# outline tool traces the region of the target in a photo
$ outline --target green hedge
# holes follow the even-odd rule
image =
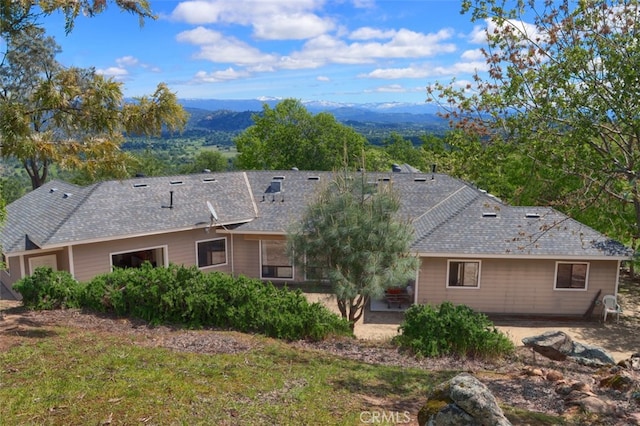
[[[467,306],[463,305],[454,306],[451,302],[445,302],[438,306],[424,305],[412,305],[405,313],[405,317],[399,328],[400,334],[393,339],[400,347],[411,350],[416,354],[428,357],[434,357],[450,355],[484,358],[494,358],[512,354],[516,347],[507,336],[495,328],[492,322],[483,314],[477,313]]]
[[[166,268],[155,268],[147,263],[140,268],[118,269],[113,272],[97,276],[86,284],[79,284],[67,273],[49,271],[45,273],[37,270],[35,274],[22,280],[14,286],[23,296],[26,306],[38,309],[52,309],[62,307],[81,307],[97,311],[144,319],[152,324],[170,323],[184,325],[188,327],[212,327],[264,334],[271,337],[290,340],[306,339],[320,340],[332,335],[353,335],[348,322],[318,303],[311,304],[299,290],[278,289],[270,283],[244,277],[235,278],[225,273],[203,273],[195,267],[188,267],[172,265]],[[58,274],[65,276],[64,280],[55,278]],[[63,282],[69,290],[65,293]]]
[[[13,285],[13,289],[19,292],[23,298],[22,303],[27,307],[31,309],[46,310],[66,308],[78,308],[82,306],[80,302],[83,286],[74,279],[71,274],[65,271],[54,271],[49,267],[40,267],[35,269],[33,274],[20,280]]]

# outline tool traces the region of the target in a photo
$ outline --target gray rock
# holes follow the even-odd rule
[[[427,425],[432,426],[444,425],[451,426],[480,426],[480,423],[476,422],[472,416],[467,413],[461,408],[455,404],[449,404],[438,412],[435,416]]]
[[[561,331],[550,331],[542,334],[530,337],[526,337],[522,339],[524,345],[531,348],[538,353],[550,359],[558,361],[564,361],[573,349],[573,342],[570,336]]]
[[[633,353],[630,358],[623,360],[618,363],[619,366],[629,369],[637,371],[640,371],[640,353]]]
[[[502,426],[511,426],[510,422],[504,415],[495,398],[488,388],[473,376],[467,373],[461,373],[448,381],[436,387],[434,391],[421,411],[427,419],[422,423],[431,426],[483,425]],[[433,410],[428,407],[437,409]]]
[[[573,342],[573,350],[569,356],[573,360],[583,365],[598,367],[609,365],[614,365],[615,361],[611,355],[602,348],[600,347],[583,344],[579,342]]]
[[[601,347],[588,345],[573,341],[570,336],[561,331],[550,331],[539,335],[521,339],[524,345],[531,348],[538,353],[550,359],[558,361],[563,361],[567,359],[577,362],[583,365],[598,367],[615,364],[613,357]]]

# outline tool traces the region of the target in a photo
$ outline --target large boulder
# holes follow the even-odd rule
[[[602,348],[573,341],[570,336],[561,331],[550,331],[535,336],[522,338],[523,345],[531,348],[536,352],[550,359],[558,361],[562,361],[569,359],[584,365],[598,367],[615,364],[615,361],[611,355]]]
[[[613,357],[602,348],[596,346],[588,345],[578,342],[574,342],[572,352],[568,355],[571,359],[583,365],[598,367],[615,364]]]
[[[458,425],[490,425],[501,426],[512,425],[504,415],[495,398],[486,386],[473,376],[467,373],[462,373],[437,386],[429,396],[425,405],[420,411],[418,417],[420,425],[438,426],[445,425],[449,426]]]
[[[570,336],[561,331],[549,331],[542,334],[530,337],[526,337],[522,339],[524,345],[531,348],[536,352],[550,359],[558,361],[564,361],[573,349],[573,342]]]

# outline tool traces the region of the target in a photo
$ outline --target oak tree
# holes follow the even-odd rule
[[[1,156],[17,158],[27,171],[34,189],[46,182],[52,164],[57,164],[63,168],[79,170],[89,176],[107,175],[111,177],[124,177],[129,175],[126,165],[131,163],[131,157],[119,149],[125,133],[136,135],[159,135],[163,128],[178,130],[183,128],[187,120],[187,114],[179,104],[176,96],[161,82],[152,95],[135,98],[133,102],[125,102],[122,84],[98,74],[94,70],[63,66],[54,59],[59,49],[53,38],[47,36],[42,28],[32,25],[7,37],[7,50],[0,65],[0,132]]]
[[[346,164],[352,167],[359,166],[366,143],[366,139],[351,128],[340,123],[330,113],[311,114],[298,99],[285,99],[273,108],[264,103],[262,113],[253,115],[254,124],[234,139],[239,154],[236,160],[236,166],[241,169],[258,169],[287,170],[295,167],[304,170],[336,170]]]

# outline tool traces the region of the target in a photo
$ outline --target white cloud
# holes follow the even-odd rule
[[[400,68],[379,68],[368,73],[359,75],[360,78],[385,79],[401,79],[410,78],[412,79],[434,77],[453,76],[461,74],[470,74],[487,70],[487,65],[484,61],[460,62],[447,66],[434,66],[429,64],[425,64]]]
[[[195,83],[213,83],[229,81],[234,80],[241,78],[248,77],[249,73],[242,71],[237,71],[230,67],[225,70],[221,70],[208,73],[204,71],[197,72],[192,81]]]
[[[382,39],[389,39],[393,37],[397,32],[393,30],[382,30],[374,28],[368,27],[363,27],[354,31],[349,34],[349,38],[353,40],[359,40]]]
[[[122,80],[126,78],[129,74],[125,68],[119,67],[109,67],[105,69],[96,69],[96,73],[104,76],[113,78],[116,80]]]
[[[474,44],[486,44],[487,40],[487,27],[485,26],[475,25],[469,36],[469,41]]]
[[[467,50],[462,53],[461,58],[465,60],[474,61],[480,61],[485,59],[484,55],[480,49],[474,49],[470,50]]]
[[[535,25],[519,20],[505,20],[502,25],[502,27],[508,26],[515,30],[513,34],[521,34],[531,40],[545,40],[546,38],[545,34],[538,31]],[[493,19],[485,19],[486,26],[475,26],[469,36],[469,41],[475,44],[487,44],[487,33],[492,34],[495,30],[500,28]]]
[[[331,18],[320,17],[315,11],[320,10],[323,5],[324,0],[297,0],[293,1],[279,0],[248,0],[237,2],[233,2],[226,0],[196,0],[182,2],[175,8],[171,15],[171,19],[196,25],[211,24],[230,24],[253,27],[255,38],[269,40],[302,39],[313,37],[331,30],[336,26]]]
[[[316,77],[317,82],[318,81],[325,82],[329,82],[331,79],[329,77],[325,76],[320,76]]]
[[[132,56],[125,56],[120,58],[116,59],[116,64],[121,67],[132,67],[136,66],[140,64],[138,59]]]
[[[391,85],[376,87],[375,92],[382,93],[403,93],[408,92],[406,88],[398,84],[393,84]]]
[[[436,33],[425,34],[403,29],[394,33],[392,38],[385,42],[357,42],[349,44],[342,40],[329,35],[320,36],[306,42],[300,51],[292,53],[291,57],[298,59],[313,59],[313,63],[365,64],[372,63],[379,59],[388,59],[421,58],[455,51],[456,45],[443,42],[453,36],[453,32],[449,30],[443,30]]]
[[[188,43],[200,46],[200,51],[194,56],[198,59],[202,59],[217,63],[230,63],[242,66],[247,66],[265,63],[272,63],[277,60],[277,56],[262,53],[260,50],[234,37],[226,37],[220,33],[215,31],[209,30],[203,27],[197,27],[196,29],[182,32],[177,35],[176,39],[180,42]]]
[[[330,20],[321,18],[316,15],[307,13],[294,13],[292,14],[283,14],[261,17],[253,23],[255,37],[267,40],[277,40],[308,39],[325,33],[334,29],[336,25]]]

